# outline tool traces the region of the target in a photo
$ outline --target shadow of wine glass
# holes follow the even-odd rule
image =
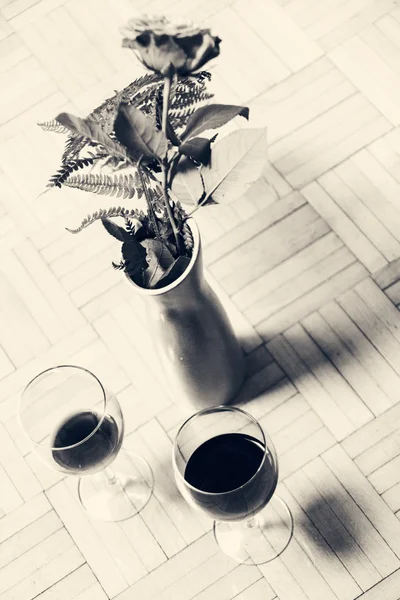
[[[307,546],[311,554],[315,551],[319,553],[323,552],[331,557],[337,556],[342,559],[346,556],[352,555],[356,552],[361,552],[359,545],[362,540],[358,540],[353,537],[346,526],[347,520],[342,514],[340,519],[331,507],[342,501],[335,496],[333,492],[330,491],[322,496],[314,499],[310,499],[303,507],[303,513],[296,515],[296,528],[301,531],[303,536],[307,541]],[[354,530],[354,522],[350,524],[350,529]],[[321,543],[321,537],[322,537],[325,543]]]

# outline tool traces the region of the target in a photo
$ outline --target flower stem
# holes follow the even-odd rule
[[[183,254],[182,242],[181,241],[179,231],[177,226],[175,220],[170,203],[168,191],[168,166],[164,164],[161,165],[163,177],[163,191],[164,201],[168,217],[171,224],[177,248],[179,255]]]
[[[168,175],[169,167],[167,158],[161,162],[163,186],[162,186],[165,205],[169,221],[170,221],[179,255],[183,255],[183,249],[179,231],[172,210],[168,190]],[[166,75],[164,78],[163,99],[162,122],[162,130],[167,138],[167,126],[169,105],[170,101],[171,79],[171,75]]]
[[[168,75],[164,77],[163,99],[162,122],[162,130],[166,135],[167,127],[167,123],[169,107],[170,99],[171,81],[171,77]]]
[[[140,180],[143,190],[148,207],[149,217],[156,235],[158,238],[160,234],[156,218],[147,187],[145,183],[142,171],[141,162],[144,157],[142,154],[139,160],[137,167]]]

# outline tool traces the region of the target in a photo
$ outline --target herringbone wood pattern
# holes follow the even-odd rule
[[[400,91],[400,11],[395,0],[170,0],[167,9],[163,0],[0,0],[0,599],[131,600],[231,600],[400,600],[400,359]],[[257,418],[274,439],[280,457],[280,495],[288,501],[295,518],[295,536],[289,548],[275,562],[259,568],[238,566],[218,550],[211,533],[211,522],[191,510],[176,490],[170,461],[171,443],[188,410],[175,405],[150,354],[142,307],[110,263],[119,252],[112,239],[95,225],[76,238],[63,229],[104,204],[104,198],[66,190],[37,197],[58,165],[63,138],[41,131],[35,124],[67,109],[84,116],[106,97],[129,83],[141,71],[131,55],[121,48],[118,28],[136,9],[185,16],[206,22],[223,40],[222,53],[212,72],[216,100],[250,105],[250,126],[268,126],[270,161],[261,180],[234,205],[211,207],[196,213],[203,239],[208,278],[226,307],[246,354],[247,380],[237,400]],[[19,429],[15,411],[22,387],[42,369],[62,361],[92,368],[118,396],[126,418],[126,444],[148,458],[157,482],[152,499],[140,515],[118,525],[89,521],[76,500],[76,481],[46,468],[31,452]]]

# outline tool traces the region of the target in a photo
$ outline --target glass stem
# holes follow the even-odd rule
[[[115,485],[117,481],[117,479],[114,472],[110,467],[106,467],[103,472],[108,485]]]
[[[255,527],[257,523],[255,518],[254,516],[245,521],[245,527],[248,528],[253,528]]]

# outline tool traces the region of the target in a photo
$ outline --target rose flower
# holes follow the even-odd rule
[[[220,39],[211,35],[209,29],[203,29],[190,22],[172,22],[163,17],[150,17],[146,17],[131,19],[128,24],[122,31],[125,36],[122,45],[132,49],[141,62],[149,69],[165,75],[172,64],[178,74],[183,75],[188,75],[198,70],[210,60],[218,56]]]

